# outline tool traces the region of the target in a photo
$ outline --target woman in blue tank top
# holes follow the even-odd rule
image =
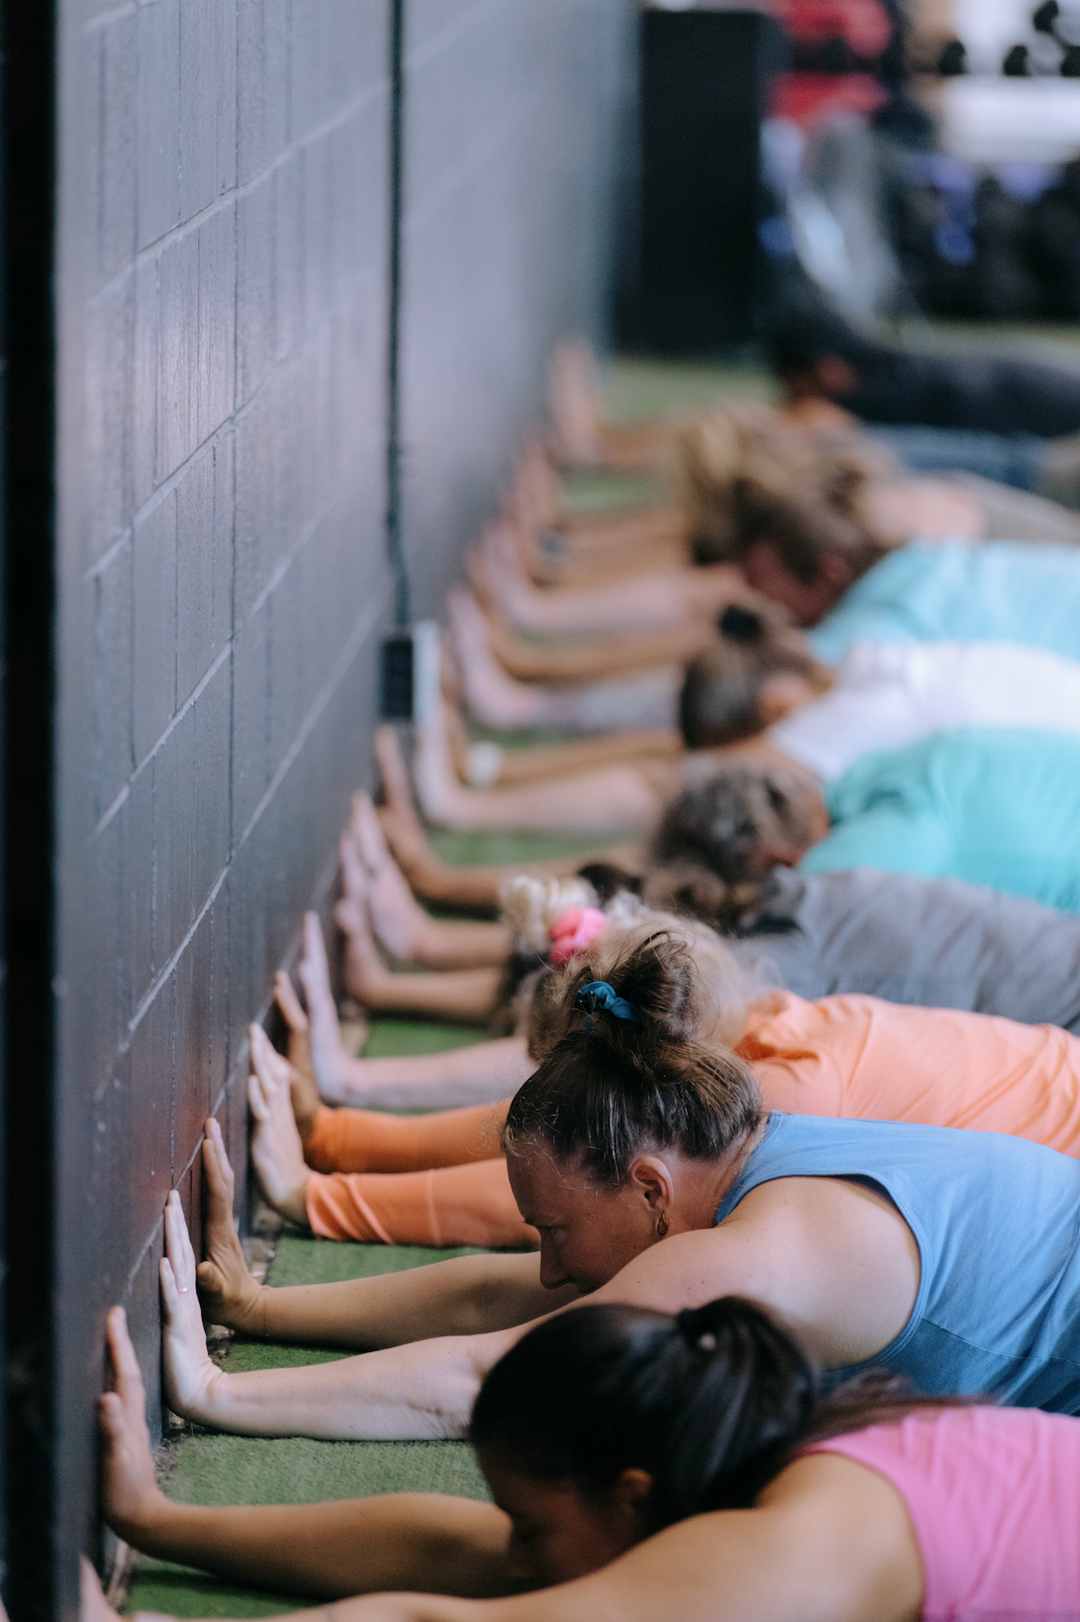
[[[677,1040],[695,969],[688,953],[679,970],[638,944],[599,983],[588,966],[552,986],[547,1056],[511,1102],[504,1135],[510,1180],[521,1214],[542,1235],[539,1254],[472,1256],[380,1279],[262,1291],[242,1267],[227,1269],[232,1209],[223,1198],[211,1212],[207,1240],[214,1261],[197,1281],[212,1321],[252,1325],[267,1338],[385,1348],[315,1370],[298,1367],[232,1376],[209,1363],[195,1288],[195,1264],[177,1200],[165,1219],[170,1265],[164,1268],[166,1397],[173,1411],[219,1428],[258,1433],[381,1438],[462,1435],[480,1379],[534,1319],[586,1296],[675,1312],[727,1293],[753,1298],[799,1332],[823,1367],[839,1375],[869,1364],[889,1365],[932,1394],[989,1392],[1007,1403],[1080,1411],[1080,1162],[1018,1138],[918,1126],[763,1114],[754,1076],[736,1055]]]

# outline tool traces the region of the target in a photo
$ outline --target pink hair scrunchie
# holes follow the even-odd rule
[[[598,908],[573,906],[560,915],[550,929],[552,944],[548,959],[552,965],[566,964],[576,952],[587,950],[606,928],[607,918]]]

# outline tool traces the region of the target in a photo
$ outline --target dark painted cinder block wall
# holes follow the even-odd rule
[[[302,909],[327,897],[350,789],[369,778],[378,640],[393,611],[383,536],[388,242],[389,4],[376,0],[60,0],[58,293],[58,998],[59,1316],[59,1561],[70,1600],[70,1554],[88,1526],[92,1456],[90,1400],[100,1387],[102,1313],[115,1300],[127,1305],[154,1404],[158,1349],[157,1278],[163,1198],[174,1185],[198,1221],[198,1147],[205,1115],[218,1114],[240,1175],[246,1158],[245,1025],[266,1010],[272,973],[295,949]],[[402,345],[405,525],[416,611],[434,613],[463,541],[494,499],[520,430],[536,415],[550,341],[566,328],[604,333],[610,205],[631,18],[624,0],[407,0]]]

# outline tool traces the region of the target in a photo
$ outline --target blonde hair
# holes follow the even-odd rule
[[[896,466],[888,454],[853,437],[816,441],[785,426],[769,408],[739,404],[714,407],[683,427],[673,436],[670,472],[676,495],[685,512],[699,562],[737,561],[754,540],[766,534],[793,555],[785,559],[797,574],[812,575],[814,561],[821,550],[839,553],[861,574],[894,544],[874,523],[867,490],[873,481],[896,476]]]
[[[597,906],[597,895],[592,885],[576,875],[566,877],[540,876],[523,873],[512,876],[504,882],[500,892],[500,910],[502,919],[512,932],[514,953],[544,955],[550,947],[550,929],[570,907]]]
[[[576,955],[560,970],[549,968],[536,977],[524,1025],[530,1055],[540,1061],[566,1030],[568,1010],[586,963],[592,979],[611,981],[613,975],[623,977],[627,963],[633,963],[654,991],[650,1015],[663,1031],[666,1040],[733,1047],[745,1033],[751,989],[737,959],[712,930],[699,921],[644,906],[638,898],[622,892],[608,905],[609,927],[585,952]]]

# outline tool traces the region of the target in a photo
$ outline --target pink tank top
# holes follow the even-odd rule
[[[1080,1617],[1080,1419],[1035,1410],[977,1407],[924,1412],[810,1445],[806,1452],[836,1452],[871,1467],[891,1482],[904,1499],[922,1553],[926,1580],[924,1622],[1077,1622]]]

